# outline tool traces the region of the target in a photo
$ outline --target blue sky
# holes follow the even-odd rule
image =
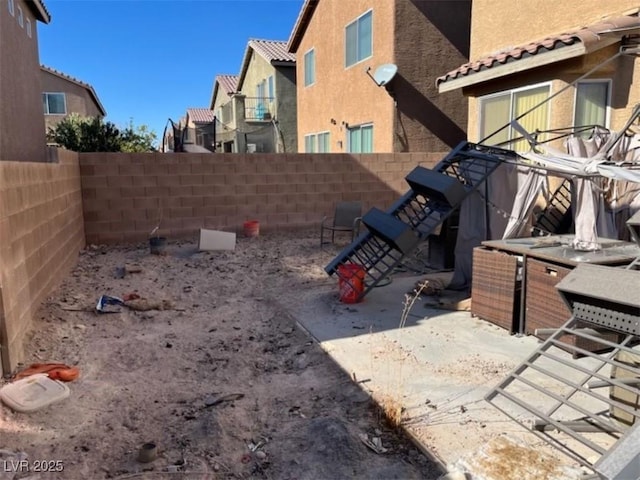
[[[238,74],[248,38],[287,40],[304,0],[44,0],[52,18],[51,24],[38,24],[40,62],[92,85],[107,112],[107,119],[119,126],[126,126],[132,118],[135,125],[147,124],[160,138],[168,118],[177,121],[189,107],[208,107],[215,74]]]

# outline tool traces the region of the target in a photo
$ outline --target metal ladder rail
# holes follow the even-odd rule
[[[559,187],[555,191],[550,199],[548,204],[533,226],[534,230],[552,233],[558,233],[559,228],[569,212],[571,207],[571,199],[570,180],[565,179]]]
[[[325,269],[330,275],[338,271],[341,264],[350,263],[361,264],[365,272],[365,284],[361,297],[364,296],[399,265],[405,256],[367,232],[357,239],[331,262]],[[387,212],[411,226],[420,240],[426,239],[434,230],[440,224],[460,206],[445,205],[409,190]],[[468,147],[473,144],[464,144],[455,150],[436,166],[435,170],[463,181],[467,188],[467,195],[479,187],[498,166],[502,159],[483,154],[463,152],[463,147]],[[504,157],[505,155],[516,156],[513,152],[500,150],[499,154]],[[350,278],[341,278],[350,284]]]

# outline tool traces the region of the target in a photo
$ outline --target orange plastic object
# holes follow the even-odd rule
[[[16,380],[36,374],[43,373],[47,374],[52,380],[58,380],[68,382],[76,380],[79,376],[80,372],[77,367],[71,367],[65,364],[59,363],[36,363],[15,375],[14,380]]]

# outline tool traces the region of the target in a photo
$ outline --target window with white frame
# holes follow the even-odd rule
[[[268,96],[271,102],[275,97],[274,82],[274,78],[272,74],[271,76],[268,77]]]
[[[317,151],[320,153],[330,153],[330,133],[328,132],[317,133]]]
[[[348,67],[372,56],[372,11],[370,10],[345,27],[345,66]]]
[[[305,153],[330,153],[330,132],[322,132],[318,133],[305,135]]]
[[[261,100],[259,101],[265,101],[263,100],[266,96],[266,80],[263,79],[262,81],[257,84],[256,89],[256,97]]]
[[[309,134],[304,136],[305,144],[305,153],[315,153],[316,151],[316,141],[317,139],[315,134]]]
[[[574,126],[579,127],[596,125],[606,127],[608,126],[608,110],[610,94],[610,80],[590,80],[578,82],[576,88],[574,115]]]
[[[535,107],[539,106],[518,120],[520,125],[529,132],[537,130],[549,130],[549,102],[544,103],[549,97],[551,87],[549,83],[540,85],[530,86],[479,97],[480,139],[483,140],[493,134],[516,118]],[[525,139],[515,140],[521,135],[509,125],[485,141],[490,145],[502,145],[506,148],[510,148],[516,151],[527,151],[529,146]]]
[[[367,124],[365,125],[361,125],[354,127],[350,127],[347,132],[347,151],[350,153],[373,153],[373,124]]]
[[[316,50],[312,49],[305,53],[304,58],[304,87],[309,86],[315,83],[315,51]]]
[[[26,28],[27,34],[29,38],[32,38],[32,25],[30,20],[28,18],[26,21]]]
[[[24,26],[24,17],[22,9],[19,5],[17,8],[18,13],[17,20],[18,18],[18,23],[22,29]]]
[[[66,114],[66,108],[65,93],[44,93],[42,94],[44,113],[48,115],[62,115]]]
[[[8,10],[11,16],[15,16],[15,9],[14,0],[8,0]]]

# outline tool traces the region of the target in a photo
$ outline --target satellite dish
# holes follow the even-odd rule
[[[393,79],[397,72],[398,68],[395,64],[383,64],[377,68],[373,76],[374,80],[378,86],[383,86],[389,83]]]

